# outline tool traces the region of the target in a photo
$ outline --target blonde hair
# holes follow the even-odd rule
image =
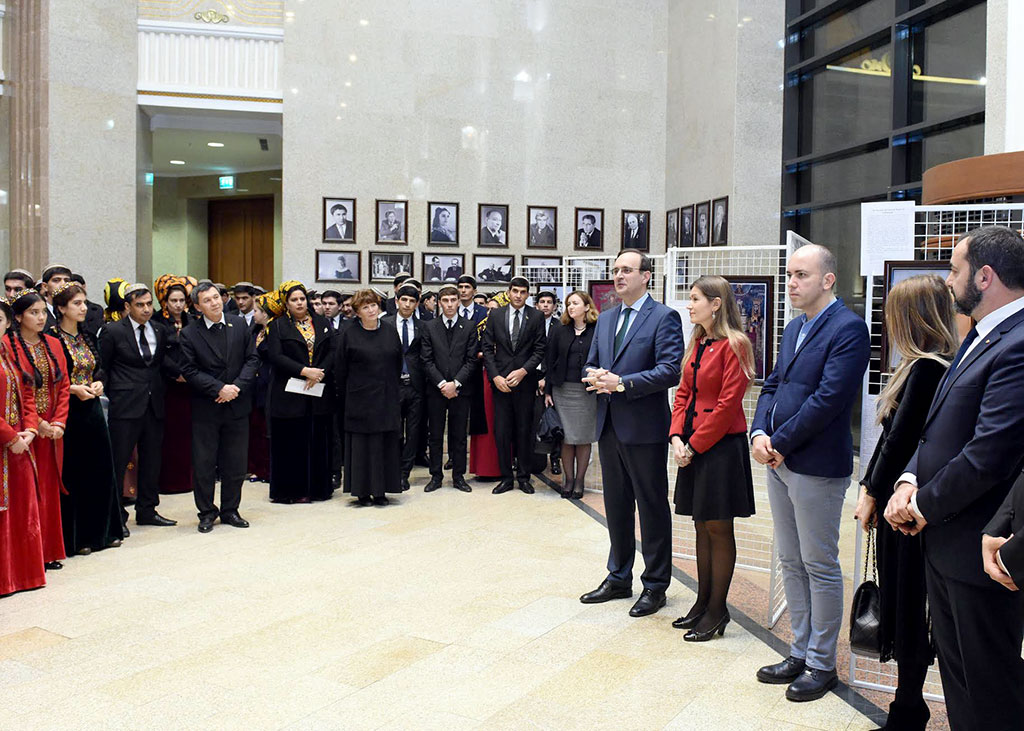
[[[575,290],[565,297],[565,308],[560,319],[562,325],[569,325],[573,323],[573,319],[569,315],[567,307],[569,298],[575,295],[579,297],[587,308],[584,320],[586,324],[592,324],[596,322],[598,318],[598,314],[592,298],[585,292],[579,290]]]
[[[901,361],[877,399],[877,423],[895,410],[897,402],[914,363],[922,359],[934,360],[948,367],[958,347],[952,297],[944,281],[937,275],[916,275],[896,284],[888,293],[885,308],[885,323],[890,344],[901,357]]]
[[[693,283],[692,288],[696,288],[709,300],[720,299],[722,304],[712,322],[711,333],[706,332],[702,325],[695,325],[683,359],[684,363],[688,362],[697,343],[707,336],[715,340],[726,339],[739,360],[742,370],[749,379],[753,379],[755,373],[753,348],[749,337],[743,330],[739,309],[730,283],[722,277],[714,275],[703,275]]]

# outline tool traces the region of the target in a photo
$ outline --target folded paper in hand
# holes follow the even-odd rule
[[[285,391],[315,397],[322,397],[324,392],[325,384],[321,382],[308,389],[306,387],[307,381],[303,378],[292,377],[286,382]]]

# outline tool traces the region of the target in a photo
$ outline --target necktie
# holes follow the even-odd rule
[[[959,348],[952,366],[949,371],[951,375],[958,370],[965,355],[968,349],[977,337],[978,333],[976,327],[972,327]]]
[[[463,307],[461,313],[462,316],[468,319],[469,318],[468,309],[468,308]]]
[[[627,332],[632,312],[633,312],[631,308],[625,308],[623,314],[623,320],[615,336],[614,345],[614,355],[617,356],[622,346],[625,336]]]
[[[450,345],[454,326],[454,320],[446,320],[446,334],[448,342]]]
[[[407,353],[409,346],[409,328],[408,330],[409,323],[408,319],[403,319],[402,326],[402,337],[403,353]],[[402,374],[408,374],[408,367],[405,358],[403,358],[402,365]]]
[[[145,362],[148,366],[152,361],[152,353],[145,332],[145,325],[139,325],[138,328],[140,351]]]
[[[512,328],[511,339],[513,348],[516,348],[518,343],[521,327],[521,311],[516,309]]]

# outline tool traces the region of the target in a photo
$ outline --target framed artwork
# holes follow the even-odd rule
[[[323,227],[324,231],[323,242],[328,243],[354,243],[356,227],[356,198],[333,198],[323,197]]]
[[[562,256],[533,256],[523,255],[521,259],[523,267],[534,268],[528,276],[535,281],[553,282],[562,280]]]
[[[454,282],[465,273],[464,264],[466,257],[462,254],[447,254],[441,255],[433,253],[422,253],[423,277],[422,282],[425,284],[429,283]]]
[[[594,302],[596,308],[599,313],[616,306],[622,302],[616,293],[613,280],[591,280],[588,284],[588,293]]]
[[[478,245],[482,247],[508,247],[508,216],[509,206],[498,204],[478,204]]]
[[[754,379],[762,382],[773,368],[773,344],[771,340],[774,330],[774,322],[773,293],[774,281],[772,277],[745,276],[728,276],[729,281],[739,308],[742,327],[751,341],[754,354]]]
[[[680,247],[688,248],[694,246],[694,204],[680,208]]]
[[[544,248],[553,249],[557,247],[557,208],[553,206],[527,206],[527,212],[528,248]]]
[[[408,243],[407,236],[407,201],[395,200],[383,200],[377,199],[376,206],[377,243]]]
[[[716,199],[712,202],[711,217],[711,244],[715,246],[721,246],[726,245],[728,238],[728,196],[722,198]]]
[[[604,209],[598,208],[584,208],[576,207],[575,212],[575,220],[576,232],[574,246],[576,250],[599,252],[603,250],[602,234]]]
[[[679,246],[679,217],[680,209],[671,209],[666,212],[666,232],[665,241],[666,249]]]
[[[666,275],[666,281],[663,294],[663,303],[667,305],[670,301],[681,302],[685,302],[689,301],[690,284],[688,280],[688,258],[685,256],[678,256],[676,260],[676,269],[674,278],[670,279]],[[654,281],[652,277],[649,288],[653,288]],[[685,327],[687,320],[684,312],[683,314],[684,318],[683,322]]]
[[[949,274],[951,269],[949,260],[933,261],[920,261],[886,261],[884,273],[885,279],[885,286],[881,304],[882,320],[881,355],[882,372],[892,372],[898,364],[899,360],[898,352],[891,345],[884,318],[885,307],[889,292],[897,284],[913,276],[930,274],[939,276],[945,279]]]
[[[621,248],[634,248],[647,253],[650,249],[649,233],[650,211],[638,210],[630,210],[622,209],[621,214]]]
[[[374,283],[391,282],[398,274],[403,272],[413,275],[413,254],[398,252],[394,253],[374,251],[370,253],[370,271],[369,282]]]
[[[447,246],[458,246],[459,234],[459,204],[455,202],[428,202],[428,245]]]
[[[694,206],[694,245],[699,247],[710,246],[710,201],[705,201]]]
[[[480,283],[509,283],[514,273],[514,255],[487,255],[473,254],[474,275]]]
[[[317,275],[316,280],[320,282],[353,283],[360,283],[361,257],[361,252],[353,251],[315,250],[315,263]]]

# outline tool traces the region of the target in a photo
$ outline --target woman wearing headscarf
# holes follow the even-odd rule
[[[484,412],[486,416],[486,430],[471,434],[469,472],[480,478],[496,478],[501,476],[497,448],[494,436],[494,416],[493,389],[489,378],[483,376],[479,382],[483,392]],[[496,294],[488,300],[486,306],[490,312],[509,303],[508,295],[505,290]],[[488,319],[483,318],[477,326],[477,333],[481,338]]]
[[[114,278],[106,282],[104,289],[104,301],[106,305],[104,312],[104,318],[106,322],[119,321],[124,315],[124,309],[125,305],[124,292],[128,284],[123,278]]]
[[[166,375],[164,436],[163,440],[159,491],[164,495],[192,492],[191,447],[192,413],[190,389],[181,375]],[[189,294],[191,289],[186,278],[165,273],[155,281],[153,294],[160,306],[159,321],[166,325],[170,340],[173,344],[171,361],[178,355],[178,344],[182,330],[194,322],[188,308]],[[178,371],[176,360],[171,372]]]
[[[278,291],[286,311],[267,326],[266,357],[273,371],[267,405],[271,434],[270,497],[273,502],[302,503],[329,499],[332,493],[331,474],[333,396],[324,381],[332,367],[334,338],[328,319],[309,311],[305,285],[291,279],[281,284]]]
[[[269,437],[269,423],[267,418],[266,409],[273,368],[268,360],[267,349],[268,325],[276,318],[283,314],[285,309],[278,292],[274,291],[257,296],[253,314],[254,327],[252,331],[260,364],[254,384],[253,408],[250,414],[249,446],[248,453],[248,470],[251,481],[269,482],[271,473],[271,449]]]

